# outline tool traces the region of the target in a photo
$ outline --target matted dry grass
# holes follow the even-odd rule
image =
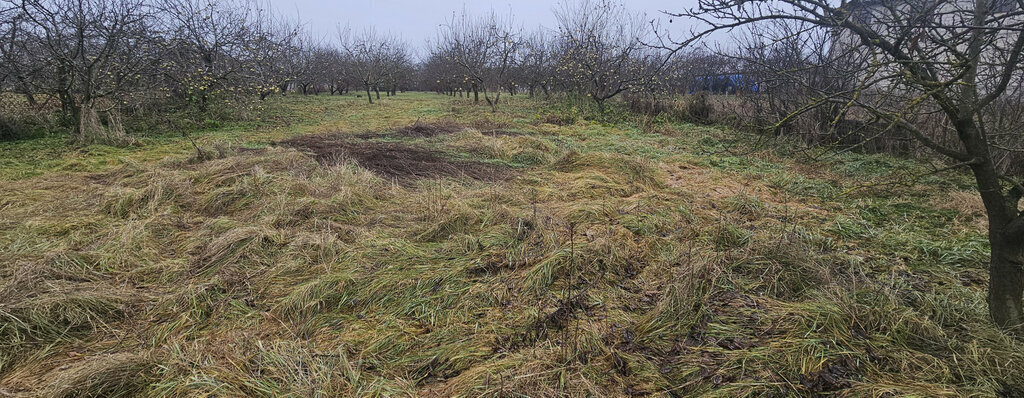
[[[847,199],[815,194],[832,184],[798,172],[786,159],[760,154],[745,157],[696,152],[706,128],[688,138],[677,126],[670,137],[578,121],[571,125],[534,127],[515,110],[505,120],[473,122],[489,111],[462,115],[463,127],[447,133],[405,136],[341,134],[304,136],[262,150],[227,151],[222,158],[196,162],[185,159],[135,163],[98,173],[55,173],[2,184],[0,206],[0,395],[21,396],[696,396],[986,396],[1018,393],[1024,383],[1024,347],[989,325],[984,310],[984,247],[976,244],[983,235],[962,212],[934,207],[921,193],[948,194],[933,187]]]

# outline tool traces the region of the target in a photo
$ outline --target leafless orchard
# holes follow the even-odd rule
[[[336,37],[318,37],[303,21],[284,17],[257,0],[0,0],[0,89],[31,107],[56,109],[61,124],[78,143],[126,143],[134,133],[123,128],[122,117],[186,108],[202,112],[225,106],[244,109],[278,94],[364,94],[368,103],[412,89],[470,97],[498,112],[504,95],[568,96],[604,111],[614,99],[655,101],[725,82],[730,93],[747,91],[744,118],[774,134],[799,135],[812,144],[836,145],[839,150],[883,150],[911,156],[937,156],[947,162],[941,170],[966,169],[973,174],[988,216],[991,251],[989,308],[994,322],[1010,330],[1024,325],[1024,218],[1018,204],[1024,193],[1022,149],[1024,82],[1024,0],[922,0],[888,1],[769,0],[759,1],[702,0],[691,10],[670,10],[664,15],[641,15],[611,0],[564,1],[555,8],[556,26],[527,29],[513,16],[494,12],[474,16],[464,11],[440,23],[436,36],[424,46],[409,42],[381,27],[366,29],[339,28]],[[668,35],[657,18],[691,27],[688,36]],[[730,32],[728,44],[714,48],[700,44],[717,32]]]

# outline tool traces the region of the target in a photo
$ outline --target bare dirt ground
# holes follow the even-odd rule
[[[352,135],[345,133],[300,136],[280,142],[282,146],[294,148],[312,153],[318,162],[331,165],[352,161],[384,178],[402,180],[463,176],[479,180],[492,181],[506,179],[510,173],[507,169],[483,162],[451,159],[436,151],[402,143],[360,141],[352,139]],[[430,137],[449,131],[442,127],[413,126],[399,130],[398,134],[405,136]]]

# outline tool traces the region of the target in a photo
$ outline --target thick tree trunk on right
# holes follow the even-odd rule
[[[990,283],[988,298],[989,313],[996,325],[1011,333],[1020,334],[1024,331],[1024,309],[1022,305],[1024,301],[1024,262],[1021,255],[1021,245],[1018,239],[1010,239],[1000,236],[992,238],[991,256],[989,268]]]
[[[997,326],[1011,333],[1024,333],[1024,252],[1024,219],[1018,211],[1019,194],[1005,194],[998,172],[993,164],[988,143],[972,117],[968,117],[954,123],[967,154],[974,160],[970,167],[975,179],[986,213],[989,225],[988,232],[990,247],[989,284],[987,301],[990,315]]]

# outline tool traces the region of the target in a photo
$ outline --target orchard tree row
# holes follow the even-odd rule
[[[62,122],[79,142],[112,142],[125,135],[119,119],[124,115],[146,114],[174,109],[249,109],[273,95],[356,93],[370,102],[411,88],[455,95],[470,95],[496,109],[503,95],[568,93],[593,100],[599,107],[620,94],[679,91],[692,81],[692,63],[670,58],[676,52],[655,46],[654,26],[641,15],[608,0],[565,1],[556,9],[557,25],[526,32],[512,15],[462,13],[440,24],[436,39],[429,41],[424,50],[382,30],[340,28],[328,37],[315,35],[301,19],[284,17],[259,0],[0,0],[0,90],[20,97],[30,106],[58,108]]]
[[[341,94],[355,88],[391,93],[412,83],[413,61],[405,44],[393,38],[368,33],[361,35],[342,34],[342,43],[313,35],[300,20],[286,18],[255,0],[0,0],[0,89],[19,95],[30,105],[55,102],[76,139],[81,142],[104,141],[122,134],[118,121],[122,114],[177,107],[190,107],[202,111],[212,107],[251,107],[269,96],[288,92]]]
[[[669,68],[665,66],[683,67],[680,63],[669,63],[676,52],[653,46],[656,28],[640,14],[630,11],[621,4],[605,0],[583,0],[574,2],[563,2],[555,11],[557,26],[553,28],[542,27],[530,32],[524,31],[511,15],[503,16],[493,12],[478,17],[464,12],[441,25],[437,39],[422,65],[422,83],[425,88],[451,95],[464,93],[479,102],[481,96],[493,108],[497,106],[504,91],[513,96],[518,93],[549,95],[553,92],[574,94],[592,99],[602,109],[606,101],[624,93],[654,93],[681,88],[669,86],[685,68]]]

